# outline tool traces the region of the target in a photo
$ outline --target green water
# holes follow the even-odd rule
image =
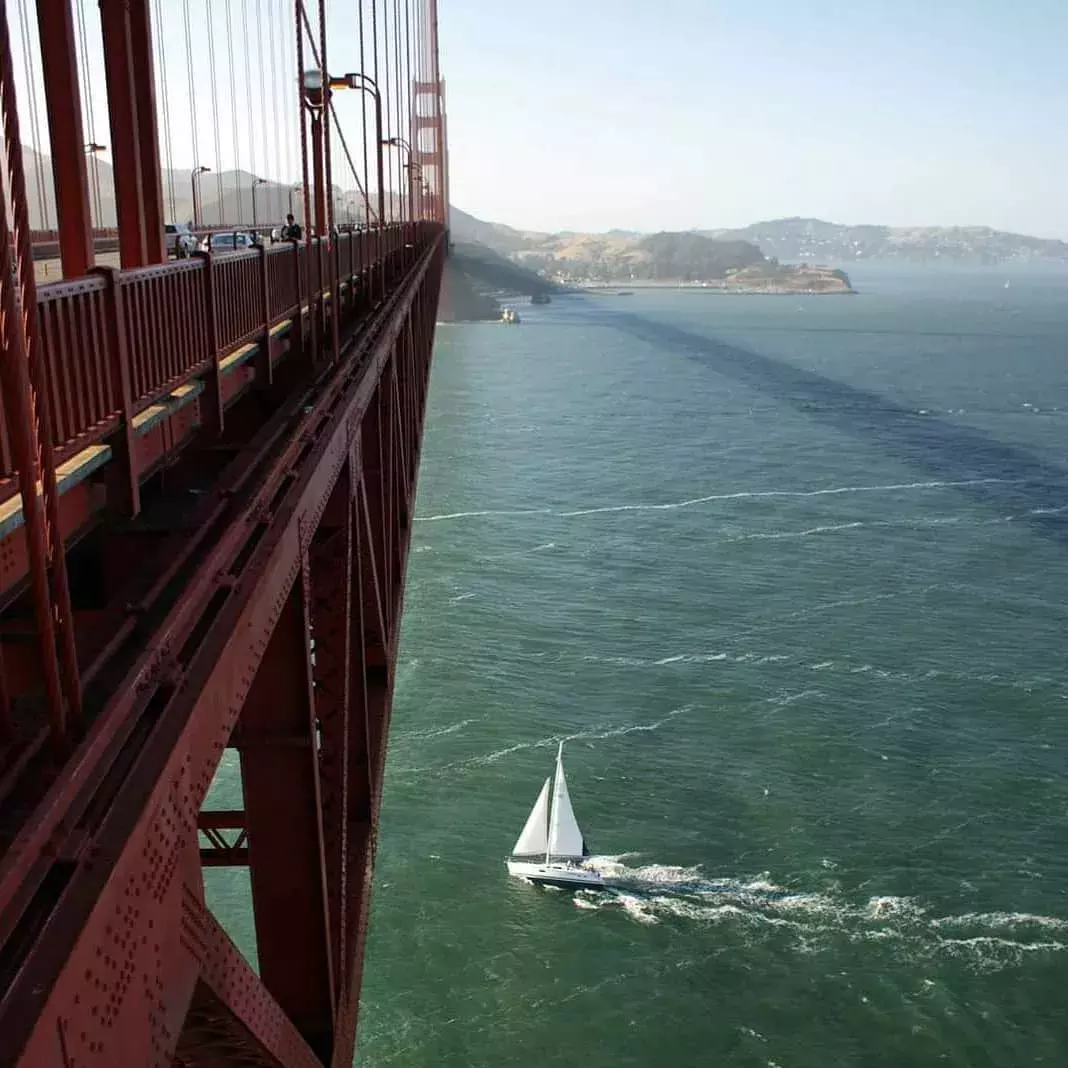
[[[564,300],[522,311],[524,324],[439,327],[389,755],[358,1051],[364,1066],[757,1066],[1060,1065],[1068,1062],[1068,830],[1066,622],[1068,615],[1068,278],[961,274],[870,274],[856,298],[751,298],[675,292]],[[606,893],[547,891],[508,879],[503,862],[553,761],[562,738],[573,804],[601,867],[622,883]]]

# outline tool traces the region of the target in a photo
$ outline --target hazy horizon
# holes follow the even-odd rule
[[[845,221],[837,218],[791,215],[754,219],[736,226],[706,225],[674,229],[663,228],[651,229],[622,225],[614,225],[598,229],[583,230],[574,228],[565,228],[553,230],[540,230],[530,227],[517,226],[511,221],[487,218],[456,203],[454,198],[451,206],[482,223],[504,226],[522,233],[574,234],[607,235],[613,233],[627,233],[648,234],[662,232],[705,232],[727,230],[740,230],[748,227],[793,220],[816,221],[827,224],[849,227],[872,226],[886,226],[892,229],[914,230],[935,229],[979,229],[986,228],[1023,237],[1044,240],[1068,240],[1059,236],[1038,232],[1008,231],[982,222],[945,224],[941,223],[889,224],[874,220]]]
[[[517,29],[512,13],[482,0],[447,0],[440,12],[442,72],[446,81],[452,201],[471,214],[523,230],[597,232],[623,228],[643,231],[738,228],[758,220],[798,217],[894,226],[982,226],[1027,235],[1068,239],[1068,205],[1060,187],[1068,153],[1060,128],[1068,102],[1058,49],[1068,34],[1068,4],[1036,0],[1022,8],[999,0],[947,0],[937,5],[911,0],[870,0],[818,9],[776,0],[752,8],[706,0],[670,0],[653,8],[632,0],[578,6],[547,0]]]

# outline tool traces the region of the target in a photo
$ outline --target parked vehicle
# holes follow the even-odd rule
[[[168,256],[173,256],[180,259],[186,258],[198,249],[198,242],[188,223],[167,223],[164,228],[165,234],[165,246]]]
[[[221,253],[241,251],[256,247],[261,243],[258,235],[243,231],[227,231],[210,234],[200,242],[200,250]]]

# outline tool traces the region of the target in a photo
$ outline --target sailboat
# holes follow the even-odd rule
[[[507,863],[511,875],[537,883],[566,887],[595,888],[604,885],[601,873],[585,866],[583,862],[588,853],[571,804],[563,768],[561,741],[558,751],[554,780],[546,779]]]

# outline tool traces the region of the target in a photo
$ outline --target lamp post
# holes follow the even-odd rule
[[[398,136],[392,136],[384,143],[390,147],[394,147],[404,149],[407,154],[407,162],[403,165],[407,175],[409,213],[411,209],[412,195],[412,184],[413,180],[411,159],[412,151],[410,144],[405,138]]]
[[[266,184],[267,180],[262,178],[254,178],[251,186],[252,202],[252,227],[255,232],[257,225],[256,188],[260,185]]]
[[[199,184],[198,180],[200,175],[210,172],[211,168],[202,165],[193,169],[191,173],[192,202],[193,222],[194,229],[198,229],[201,226],[199,196]]]
[[[381,94],[374,80],[361,72],[347,74],[339,78],[332,78],[330,82],[331,88],[348,88],[357,89],[370,94],[374,100],[375,134],[378,198],[378,225],[383,227],[385,220],[385,203],[383,147],[386,143],[383,139]],[[365,216],[369,215],[368,206],[365,201]],[[369,224],[369,217],[364,220]]]
[[[393,136],[384,143],[389,146],[404,149],[407,153],[407,162],[403,165],[407,175],[408,197],[408,219],[404,220],[402,211],[402,224],[409,230],[413,222],[412,215],[412,208],[414,201],[414,183],[415,177],[413,170],[420,167],[418,163],[413,164],[411,159],[412,155],[412,149],[410,144],[405,138],[398,136]],[[410,233],[406,241],[414,243],[413,237]]]

